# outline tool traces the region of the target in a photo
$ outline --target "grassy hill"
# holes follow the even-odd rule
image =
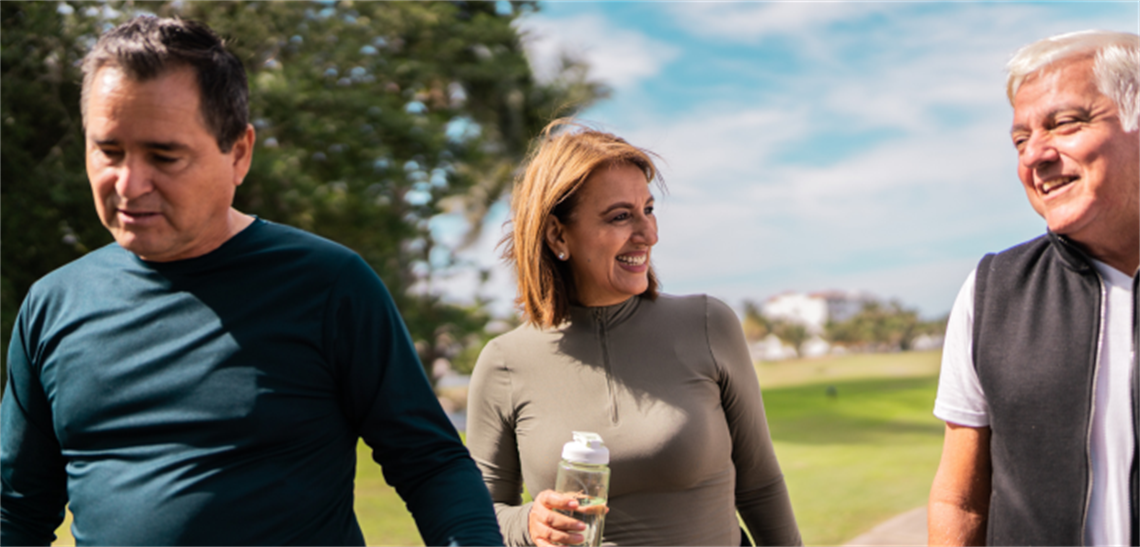
[[[804,540],[809,545],[838,545],[892,516],[925,503],[941,451],[942,423],[930,415],[936,390],[939,352],[909,352],[905,353],[857,355],[761,364],[757,367],[775,448],[783,469]],[[379,467],[372,464],[368,448],[362,445],[359,449],[355,509],[369,545],[423,545],[413,522],[397,494],[384,483]],[[67,522],[59,529],[57,545],[73,545]]]

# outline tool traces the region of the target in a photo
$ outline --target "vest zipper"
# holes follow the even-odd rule
[[[1091,440],[1093,425],[1093,416],[1095,412],[1097,379],[1099,374],[1100,358],[1104,336],[1107,292],[1104,282],[1099,272],[1094,269],[1094,273],[1097,278],[1100,288],[1099,317],[1097,329],[1097,341],[1094,356],[1094,362],[1092,384],[1092,392],[1090,400],[1090,415],[1087,423],[1086,440],[1087,476],[1087,484],[1085,500],[1081,523],[1081,546],[1086,545],[1086,538],[1087,522],[1094,478],[1093,467],[1093,462],[1091,454]]]
[[[601,308],[593,310],[597,326],[597,330],[607,384],[609,400],[611,424],[617,425],[619,420],[618,408],[616,394],[616,389],[612,367],[609,354],[608,341],[608,334],[605,322],[605,313]]]

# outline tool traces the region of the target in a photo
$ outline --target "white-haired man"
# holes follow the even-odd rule
[[[1137,424],[1136,322],[1137,268],[1140,261],[1140,123],[1140,37],[1126,33],[1087,31],[1052,37],[1021,48],[1009,63],[1008,95],[1014,111],[1011,136],[1018,155],[1018,174],[1032,206],[1047,222],[1048,234],[996,254],[986,255],[966,281],[954,305],[948,327],[935,415],[946,421],[944,450],[928,503],[930,545],[1135,545],[1137,540],[1136,428]]]

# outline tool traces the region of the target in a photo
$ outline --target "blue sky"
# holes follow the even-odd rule
[[[1140,27],[1140,3],[1134,2],[543,2],[541,11],[520,20],[532,65],[540,77],[548,77],[560,53],[586,60],[593,76],[612,87],[614,94],[579,117],[661,155],[669,193],[658,198],[660,240],[652,256],[667,293],[708,293],[738,307],[744,299],[760,300],[788,290],[854,289],[901,300],[930,318],[947,313],[962,282],[984,253],[1003,249],[1043,233],[1045,223],[1030,209],[1016,176],[1014,152],[1007,136],[1011,113],[1004,91],[1004,64],[1019,46],[1059,33],[1091,28],[1137,32]],[[507,211],[503,206],[489,221],[486,238],[463,255],[495,272],[481,292],[505,311],[514,292],[513,280],[492,249]],[[471,295],[474,283],[469,273],[443,283],[454,295]]]

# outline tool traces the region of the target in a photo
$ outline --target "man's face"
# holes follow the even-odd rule
[[[1018,173],[1033,208],[1046,219],[1049,230],[1090,246],[1108,245],[1136,223],[1140,208],[1140,132],[1125,133],[1122,129],[1115,103],[1097,89],[1092,71],[1093,57],[1080,57],[1028,78],[1015,95],[1013,124],[1011,135],[1018,152]]]
[[[231,236],[229,222],[234,191],[248,171],[253,143],[252,127],[237,141],[229,153],[222,153],[214,136],[207,130],[200,113],[200,97],[195,73],[189,68],[177,68],[149,81],[137,82],[115,67],[104,67],[97,72],[89,89],[86,121],[86,166],[98,215],[119,244],[145,260],[163,262],[196,257],[214,250]]]

